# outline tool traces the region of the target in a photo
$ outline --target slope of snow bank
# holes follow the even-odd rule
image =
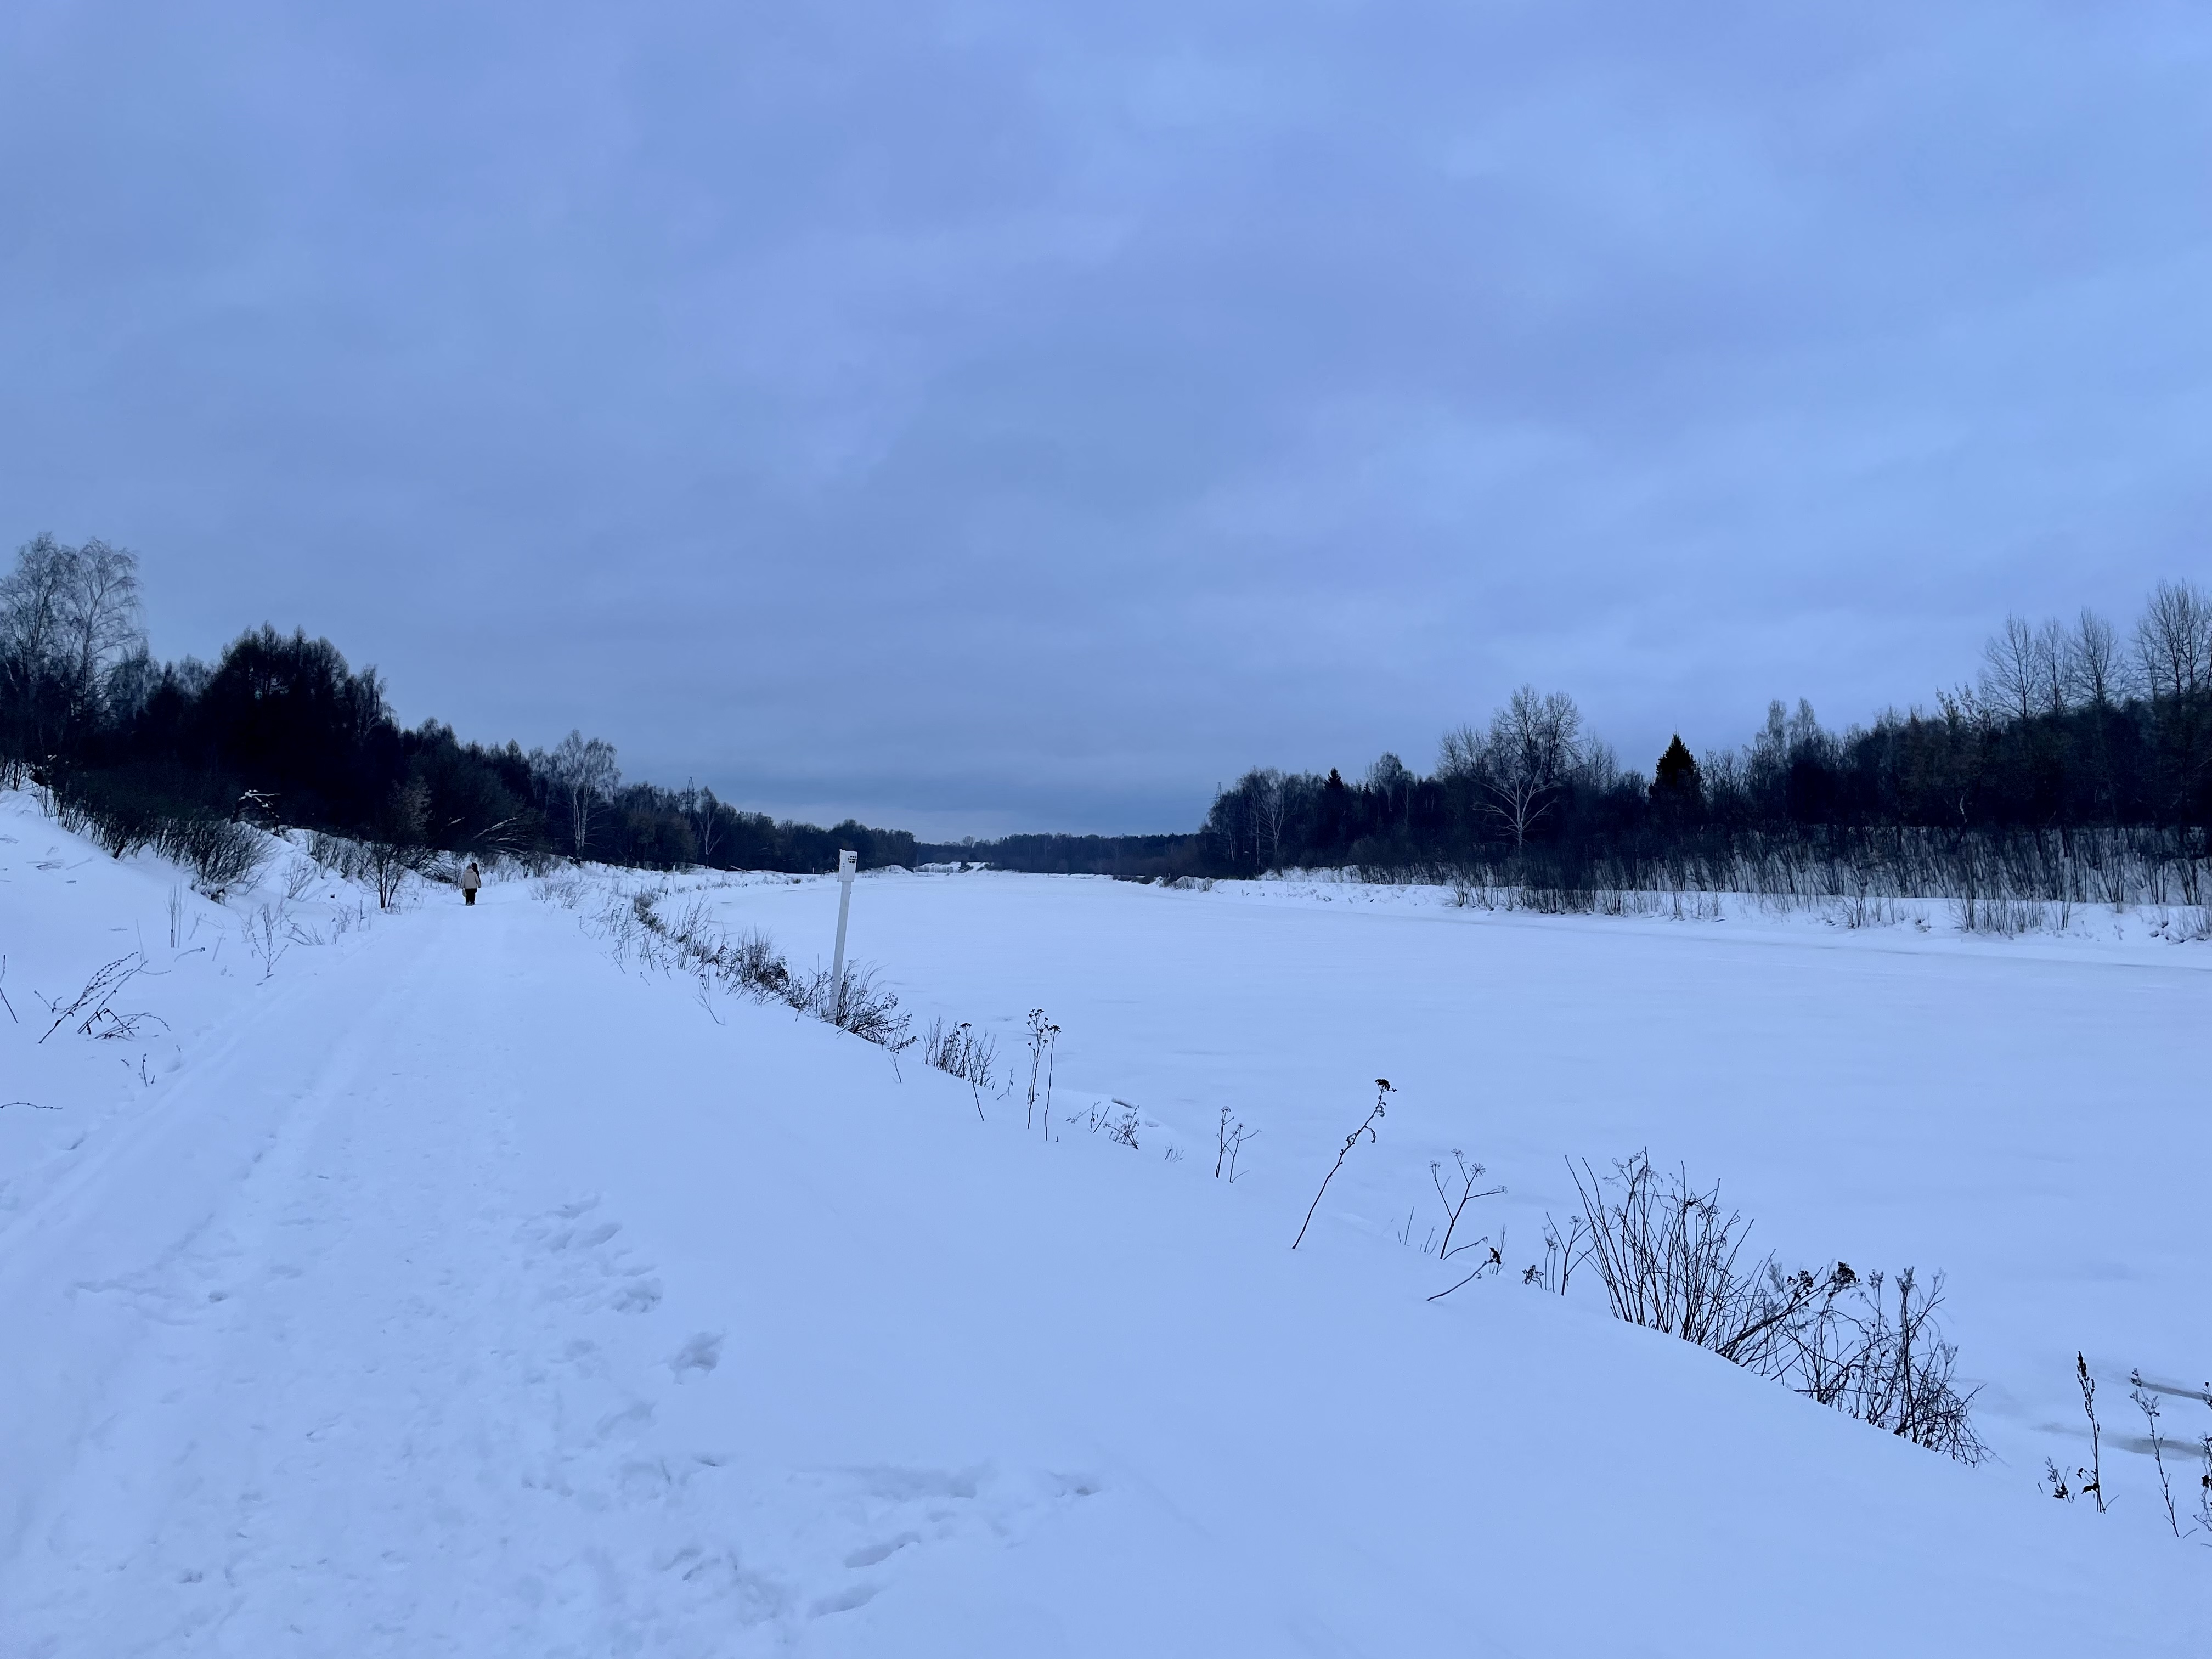
[[[2212,949],[2149,937],[2140,916],[2113,917],[2127,938],[1990,939],[1907,925],[1852,932],[1801,914],[1703,921],[1492,914],[1449,907],[1439,890],[1331,884],[1225,884],[1196,893],[1092,879],[977,873],[866,878],[854,893],[850,937],[921,1018],[971,1019],[1013,1052],[1025,1010],[1043,1005],[1060,1023],[1057,1083],[1072,1106],[1118,1097],[1210,1159],[1219,1107],[1261,1129],[1243,1182],[1279,1214],[1301,1209],[1380,1074],[1400,1085],[1382,1141],[1350,1162],[1322,1217],[1436,1289],[1450,1279],[1415,1250],[1437,1214],[1427,1167],[1460,1147],[1510,1188],[1479,1224],[1504,1226],[1516,1267],[1540,1256],[1543,1218],[1574,1209],[1565,1156],[1605,1163],[1646,1146],[1662,1165],[1682,1160],[1756,1221],[1755,1243],[1791,1261],[1942,1270],[1950,1277],[1946,1322],[1983,1396],[1979,1424],[2003,1461],[1989,1476],[2031,1494],[2047,1456],[2069,1468],[2090,1460],[2073,1362],[2081,1349],[2098,1374],[2118,1520],[2170,1542],[2140,1418],[2126,1400],[2130,1372],[2197,1389],[2212,1372],[2212,1273],[2199,1196],[2212,1139],[2201,1037],[2212,992]],[[704,890],[729,925],[762,927],[796,952],[823,948],[836,902],[827,884]],[[2188,1445],[2212,1427],[2212,1410],[2169,1397],[2163,1429]]]

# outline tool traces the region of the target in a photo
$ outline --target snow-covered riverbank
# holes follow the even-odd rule
[[[0,1376],[15,1425],[0,1451],[0,1652],[9,1654],[1750,1654],[2194,1652],[2208,1602],[2203,1553],[2159,1535],[2130,1451],[2112,1517],[2034,1495],[2074,1345],[2103,1365],[2201,1364],[2205,1258],[2184,1200],[2207,1150],[2191,1059],[2204,971],[2193,949],[2138,963],[1616,921],[1358,914],[1309,899],[997,877],[869,878],[854,896],[853,939],[917,1012],[985,1024],[1011,1061],[1030,1006],[1060,1023],[1053,1144],[1024,1132],[1024,1102],[968,1086],[789,1012],[618,967],[573,910],[509,882],[471,911],[442,898],[277,962],[170,957],[165,872],[106,860],[9,798],[0,830],[7,1087],[57,1110],[1,1110]],[[1646,1146],[1723,1178],[1776,1249],[1949,1269],[1952,1322],[2003,1462],[1970,1470],[1876,1433],[1696,1350],[1499,1278],[1431,1304],[1442,1270],[1398,1231],[1450,1146],[1491,1163],[1515,1266],[1565,1194],[1559,1156]],[[40,1048],[27,990],[74,992],[118,926],[162,968],[139,1003],[175,1028],[148,1056],[66,1030]],[[834,915],[833,885],[753,882],[706,895],[801,956]],[[1328,1159],[1382,1074],[1398,1085],[1382,1140],[1351,1160],[1300,1251],[1285,1248]],[[1223,1103],[1262,1131],[1235,1187],[1212,1178],[1211,1126]],[[1118,1096],[1141,1113],[1134,1150],[1065,1117]]]

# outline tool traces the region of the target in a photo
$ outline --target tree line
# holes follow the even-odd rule
[[[43,534],[24,546],[0,584],[0,785],[37,781],[116,847],[177,838],[177,825],[227,822],[316,830],[400,848],[545,860],[562,855],[650,868],[691,866],[803,872],[834,869],[839,848],[855,848],[865,868],[915,861],[913,836],[848,822],[827,829],[738,810],[706,788],[623,781],[612,745],[575,731],[550,750],[466,743],[434,719],[407,729],[395,720],[376,669],[352,670],[331,641],[264,627],[240,635],[212,665],[191,658],[157,663],[148,648],[136,556],[97,540],[70,546]]]
[[[1036,873],[1103,875],[1136,880],[1153,880],[1206,874],[1209,869],[1201,837],[1187,833],[1113,836],[1037,833],[1010,835],[993,839],[916,844],[916,856],[926,863],[987,864],[994,868]]]
[[[1667,866],[1730,862],[1746,849],[1794,844],[1833,849],[1978,848],[2055,836],[2064,848],[2086,838],[2201,860],[2212,814],[2212,600],[2189,582],[2160,584],[2129,634],[2086,610],[2071,624],[2010,618],[1988,643],[1977,681],[1936,694],[1933,708],[1893,709],[1838,733],[1821,726],[1809,703],[1771,703],[1765,725],[1744,746],[1694,755],[1677,735],[1647,774],[1627,770],[1589,731],[1571,696],[1522,687],[1485,724],[1449,729],[1426,776],[1386,753],[1356,778],[1255,768],[1215,797],[1200,837],[1208,872],[1246,876],[1270,868],[1357,866],[1389,874],[1468,863],[1570,885],[1601,864],[1612,879],[1645,880]]]
[[[2190,582],[2160,584],[2126,632],[2087,610],[2069,623],[2011,617],[1988,643],[1977,680],[1839,732],[1821,726],[1808,703],[1774,704],[1748,744],[1693,754],[1677,735],[1648,774],[1624,768],[1565,694],[1522,688],[1486,721],[1448,729],[1425,775],[1387,753],[1354,776],[1255,768],[1218,793],[1195,833],[1124,836],[1039,835],[934,844],[848,820],[828,830],[739,810],[706,788],[624,781],[612,745],[575,731],[550,750],[467,743],[439,720],[402,728],[374,668],[353,670],[330,641],[264,628],[240,635],[214,663],[155,660],[147,647],[136,556],[95,539],[74,547],[40,535],[0,580],[0,784],[36,779],[115,845],[201,845],[198,826],[240,822],[325,830],[403,850],[580,858],[641,866],[826,871],[846,846],[868,867],[960,860],[1006,868],[1152,880],[1347,866],[1387,879],[1430,874],[1571,892],[1598,886],[1831,889],[1880,881],[1887,892],[2002,890],[2053,898],[2162,891],[2170,873],[2186,902],[2201,902],[2212,815],[2212,600]]]
[[[1573,894],[1595,886],[1838,892],[1878,884],[1889,893],[2010,892],[2049,898],[2172,895],[2198,903],[2212,811],[2212,600],[2190,582],[2162,583],[2126,633],[2089,610],[2067,623],[2009,617],[1987,644],[1976,680],[1839,732],[1822,726],[1809,704],[1774,702],[1748,744],[1694,754],[1677,734],[1646,774],[1623,767],[1565,694],[1522,688],[1485,723],[1448,729],[1425,775],[1389,752],[1352,776],[1256,767],[1218,793],[1196,834],[1143,837],[1033,836],[923,848],[923,855],[1021,869],[1163,878],[1247,876],[1286,868],[1355,868],[1376,878],[1477,879]]]

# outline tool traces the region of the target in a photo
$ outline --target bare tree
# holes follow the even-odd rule
[[[2144,690],[2154,700],[2180,699],[2212,687],[2212,603],[2191,582],[2161,583],[2154,591],[2134,636],[2136,665]]]
[[[0,580],[0,645],[27,665],[42,667],[52,665],[59,656],[66,629],[70,590],[74,583],[76,550],[58,542],[52,535],[42,533],[19,550],[16,567]]]
[[[109,667],[144,644],[136,555],[94,538],[74,550],[73,577],[65,595],[61,621],[71,678],[85,696],[93,696]]]
[[[1292,783],[1279,769],[1255,768],[1243,775],[1229,792],[1218,792],[1207,821],[1207,832],[1221,836],[1227,858],[1234,865],[1248,852],[1253,864],[1263,870],[1279,864],[1281,843],[1295,800]]]
[[[2025,720],[2035,713],[2039,693],[2048,677],[2042,659],[2045,642],[2026,619],[2014,614],[2007,617],[2001,632],[1986,641],[1978,685],[1983,699],[2005,710],[2008,714]]]
[[[713,851],[721,839],[720,804],[710,787],[698,788],[687,783],[684,797],[684,814],[691,827],[699,860],[702,863],[711,865]]]
[[[1469,723],[1447,729],[1440,741],[1435,781],[1444,788],[1455,812],[1469,820],[1486,811],[1487,793],[1483,786],[1487,763],[1487,742],[1485,732]]]
[[[435,862],[436,852],[427,842],[425,833],[430,789],[422,781],[395,784],[377,818],[374,831],[367,842],[367,863],[381,909],[392,909],[408,876],[421,874]]]
[[[1266,837],[1270,850],[1264,867],[1279,868],[1281,840],[1291,799],[1284,774],[1274,769],[1263,769],[1248,774],[1247,785],[1251,799],[1253,818],[1260,836]]]
[[[615,747],[600,738],[584,739],[580,730],[573,729],[546,760],[545,771],[550,781],[565,799],[569,816],[573,848],[576,856],[582,857],[587,843],[592,819],[601,797],[611,793],[620,781]]]
[[[1550,810],[1582,759],[1581,716],[1571,699],[1561,692],[1540,696],[1532,686],[1524,685],[1496,713],[1484,740],[1478,782],[1487,797],[1490,813],[1512,832],[1517,847],[1524,843],[1530,830]]]
[[[20,550],[15,568],[0,579],[0,647],[33,673],[50,675],[64,684],[80,707],[96,702],[110,670],[144,648],[136,555],[96,539],[72,547],[43,533]]]
[[[2044,622],[2036,632],[2034,653],[2034,701],[2041,712],[2052,715],[2063,715],[2069,707],[2071,678],[2069,668],[2069,637],[2062,624],[2054,619]]]
[[[1486,756],[1486,738],[1483,732],[1472,725],[1463,724],[1447,731],[1441,740],[1437,771],[1438,779],[1473,779],[1481,773]]]
[[[1381,796],[1386,817],[1395,816],[1402,824],[1409,824],[1415,776],[1395,752],[1386,751],[1370,765],[1364,781],[1365,787]]]
[[[2081,612],[2065,649],[2064,667],[2069,699],[2098,711],[2111,708],[2119,693],[2123,668],[2117,636],[2111,624],[2086,607]]]

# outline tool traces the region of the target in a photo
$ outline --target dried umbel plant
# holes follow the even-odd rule
[[[1048,1018],[1042,1008],[1030,1009],[1026,1023],[1027,1042],[1031,1060],[1025,1111],[1025,1128],[1036,1127],[1039,1120],[1040,1083],[1042,1079],[1042,1124],[1045,1139],[1050,1139],[1050,1110],[1054,1070],[1056,1060],[1056,1039],[1061,1029]]]
[[[1248,1127],[1241,1120],[1234,1120],[1231,1108],[1224,1106],[1219,1111],[1217,1127],[1217,1161],[1214,1175],[1218,1180],[1224,1176],[1232,1185],[1241,1174],[1237,1166],[1242,1146],[1261,1132]]]

